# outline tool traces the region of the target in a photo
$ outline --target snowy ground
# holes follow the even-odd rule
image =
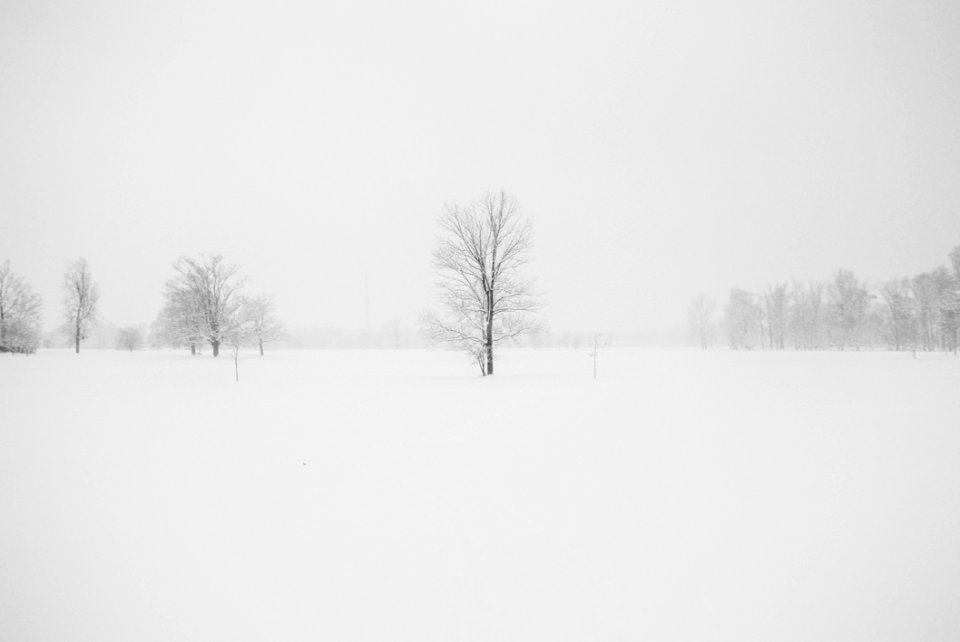
[[[960,358],[886,353],[748,353],[624,349],[601,352],[598,382],[586,351],[505,352],[496,377],[482,379],[461,354],[440,352],[290,352],[240,358],[240,383],[233,383],[233,361],[168,353],[60,352],[0,358],[0,641],[455,640],[960,640]]]

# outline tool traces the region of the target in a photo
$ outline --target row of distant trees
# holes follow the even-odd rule
[[[6,352],[30,354],[36,351],[41,341],[42,299],[23,278],[12,271],[9,260],[0,265],[0,352]],[[80,258],[68,264],[63,277],[63,332],[72,339],[77,353],[91,326],[96,322],[99,288],[92,278],[86,259]]]
[[[223,344],[234,346],[256,345],[263,354],[265,344],[284,338],[283,326],[275,316],[273,299],[265,295],[246,297],[242,292],[243,281],[236,266],[226,264],[221,255],[203,256],[196,258],[181,257],[174,265],[176,276],[165,283],[163,295],[164,304],[150,334],[153,346],[186,347],[196,354],[204,344],[210,346],[215,357]],[[0,352],[33,354],[42,342],[42,299],[22,277],[12,271],[9,260],[0,265]],[[86,259],[80,258],[68,264],[63,277],[63,299],[61,333],[68,336],[76,353],[98,320],[99,286],[94,280]],[[118,328],[116,339],[118,349],[137,350],[145,343],[143,332],[137,327]]]
[[[542,304],[523,272],[533,244],[530,224],[521,214],[516,199],[502,190],[488,193],[468,205],[448,204],[439,219],[440,237],[433,256],[441,309],[421,315],[421,329],[429,340],[461,348],[486,376],[494,373],[496,347],[542,330],[542,324],[535,314]],[[284,338],[284,329],[274,315],[272,298],[266,296],[246,297],[242,291],[244,281],[237,266],[226,263],[221,255],[182,257],[174,263],[175,276],[164,284],[162,308],[152,327],[153,345],[187,348],[195,355],[206,345],[217,358],[223,345],[232,347],[235,360],[241,345],[256,344],[263,355],[264,344]],[[6,351],[34,352],[40,341],[40,298],[4,264],[0,279],[0,347]],[[64,279],[66,329],[73,338],[77,353],[91,325],[96,321],[99,291],[83,258],[71,264]],[[126,328],[117,333],[121,348],[136,349],[143,340],[138,328]]]
[[[848,270],[837,270],[832,280],[772,284],[761,292],[732,289],[719,321],[719,328],[725,331],[730,348],[740,350],[761,349],[784,350],[788,345],[800,350],[851,349],[887,347],[893,350],[926,351],[944,350],[956,353],[960,336],[960,245],[949,253],[949,264],[915,276],[892,279],[872,285]],[[695,296],[689,307],[690,327],[703,349],[715,346],[718,326],[716,303],[703,294]]]
[[[284,338],[284,327],[275,315],[272,297],[265,295],[246,297],[242,290],[244,282],[236,265],[226,263],[221,255],[201,256],[197,258],[182,257],[174,263],[175,276],[165,283],[163,294],[164,303],[152,330],[154,345],[188,348],[195,355],[205,346],[210,346],[214,358],[218,356],[223,345],[233,347],[235,353],[244,345],[256,345],[263,356],[265,344]]]

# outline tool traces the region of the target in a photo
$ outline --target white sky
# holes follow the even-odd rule
[[[437,218],[445,201],[466,201],[500,186],[515,194],[535,225],[537,249],[531,272],[548,296],[547,318],[555,329],[652,329],[682,324],[688,299],[700,290],[721,298],[732,285],[755,289],[775,280],[825,278],[841,266],[878,280],[932,269],[960,242],[960,3],[922,1],[523,3],[248,3],[0,2],[0,255],[45,298],[47,326],[59,323],[60,280],[66,261],[84,255],[102,289],[101,316],[117,324],[150,323],[160,307],[160,289],[177,255],[218,252],[245,268],[251,292],[272,292],[288,325],[363,326],[366,279],[373,327],[396,317],[413,325],[416,312],[433,304],[430,258]]]

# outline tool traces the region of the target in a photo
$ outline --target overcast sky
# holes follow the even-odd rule
[[[0,255],[45,298],[45,325],[59,323],[60,283],[65,261],[85,256],[101,289],[101,315],[115,324],[150,323],[159,309],[161,288],[179,254],[220,253],[244,267],[250,292],[273,292],[287,325],[360,327],[366,323],[365,290],[373,328],[395,317],[413,326],[417,312],[433,304],[430,256],[441,206],[502,187],[515,195],[536,229],[536,250],[530,272],[548,297],[547,318],[555,329],[612,330],[664,328],[683,324],[690,296],[702,291],[721,299],[732,285],[754,290],[776,280],[826,278],[840,266],[876,280],[932,269],[960,242],[960,2],[915,1],[526,3],[518,2],[447,3],[33,2],[0,1]]]

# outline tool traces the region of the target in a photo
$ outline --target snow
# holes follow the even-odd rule
[[[0,358],[0,640],[417,640],[956,640],[960,630],[960,359],[937,354],[857,353],[736,353],[727,351],[608,349],[599,353],[599,380],[593,381],[589,351],[505,351],[492,378],[482,378],[463,354],[425,351],[290,352],[240,355],[240,382],[235,384],[232,359],[159,352],[57,351]]]

